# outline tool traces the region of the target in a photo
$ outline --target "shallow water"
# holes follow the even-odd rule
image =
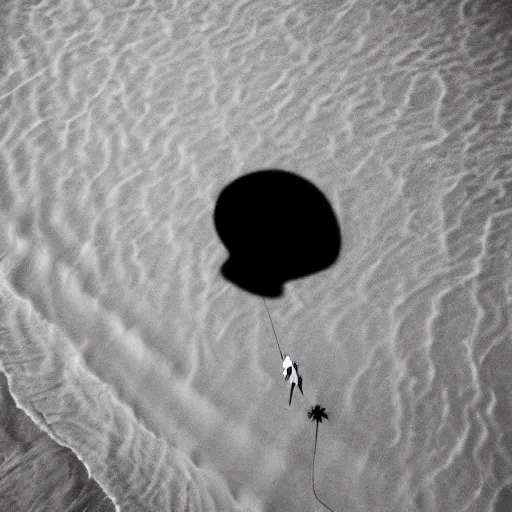
[[[119,508],[126,510],[321,510],[311,491],[311,460],[315,428],[306,418],[307,403],[296,398],[289,408],[277,350],[262,301],[224,282],[218,271],[227,256],[214,231],[212,215],[218,193],[233,179],[253,170],[272,167],[293,171],[315,183],[330,199],[344,235],[341,258],[329,270],[288,284],[284,298],[268,302],[283,349],[299,361],[307,398],[326,407],[330,419],[320,426],[315,478],[317,494],[336,511],[503,511],[512,508],[510,321],[512,299],[511,40],[512,11],[506,2],[327,2],[311,4],[282,0],[269,6],[256,2],[153,1],[58,1],[6,2],[1,9],[0,142],[1,365],[16,403],[54,440],[73,451]]]

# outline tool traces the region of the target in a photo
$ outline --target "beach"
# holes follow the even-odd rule
[[[0,383],[0,510],[293,511],[325,510],[313,494],[311,480],[315,427],[306,414],[312,403],[324,406],[329,416],[319,426],[314,478],[317,493],[332,510],[347,512],[472,511],[504,512],[512,509],[511,391],[512,235],[512,10],[506,1],[398,2],[358,0],[320,3],[228,1],[217,4],[198,0],[30,1],[5,1],[0,10]],[[213,214],[220,192],[237,178],[262,169],[285,169],[311,182],[326,196],[339,224],[343,241],[338,259],[325,270],[286,283],[283,295],[266,301],[226,280],[220,270],[229,254],[215,230]],[[300,364],[305,397],[296,391],[291,406],[269,313],[282,349]]]

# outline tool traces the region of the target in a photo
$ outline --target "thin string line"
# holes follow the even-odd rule
[[[267,304],[265,298],[263,298],[264,303],[270,320],[279,351],[280,352],[281,360],[284,360],[283,352],[282,352],[277,336],[276,332],[270,312]],[[307,397],[304,393],[300,393],[299,390],[297,390],[302,398],[310,407],[314,405],[313,404]]]
[[[272,319],[272,318],[269,311],[265,298],[263,298],[264,303],[270,320],[274,334],[277,344],[279,352],[280,352],[281,360],[283,360],[284,359],[277,336]]]

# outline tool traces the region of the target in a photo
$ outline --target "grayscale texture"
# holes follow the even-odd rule
[[[451,511],[512,511],[512,339],[512,8],[509,1],[347,1],[66,0],[3,1],[0,11],[0,367],[8,379],[2,385],[2,416],[10,409],[36,440],[12,437],[4,417],[0,458],[0,510],[47,510],[69,510],[88,493],[92,510],[189,511],[229,510],[309,512],[322,509],[312,494],[310,470],[315,430],[299,397],[288,407],[288,390],[263,302],[227,283],[218,272],[227,255],[215,232],[211,218],[218,194],[231,180],[259,168],[285,168],[313,181],[330,199],[343,231],[343,250],[337,263],[326,271],[288,284],[283,298],[268,302],[283,349],[299,362],[306,395],[330,414],[320,427],[315,471],[316,491],[335,511],[365,512]],[[16,485],[15,499],[6,491]]]

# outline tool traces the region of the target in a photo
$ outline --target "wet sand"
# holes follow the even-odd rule
[[[0,373],[0,503],[3,510],[19,511],[24,510],[66,510],[100,512],[113,512],[115,508],[112,502],[93,479],[89,478],[85,468],[72,451],[57,444],[38,428],[22,410],[17,407],[9,392],[6,377]]]

